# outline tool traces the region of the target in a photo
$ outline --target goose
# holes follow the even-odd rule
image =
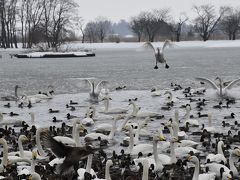
[[[186,159],[191,162],[195,165],[195,168],[194,173],[192,179],[193,180],[215,180],[216,174],[214,173],[209,173],[199,174],[200,165],[199,164],[199,159],[195,156],[190,156]]]
[[[1,100],[4,101],[18,101],[19,99],[18,93],[18,89],[21,88],[20,86],[16,85],[14,89],[15,89],[15,95],[14,96],[8,95],[10,96],[1,97]]]
[[[204,129],[211,133],[217,132],[216,128],[213,126],[212,125],[212,114],[210,113],[208,113],[208,126],[206,127],[204,127]]]
[[[99,97],[100,91],[99,87],[102,85],[105,85],[109,82],[105,81],[100,81],[95,87],[95,82],[93,81],[92,83],[89,79],[85,79],[85,82],[88,83],[89,83],[90,87],[89,97],[89,101],[93,103],[98,103],[99,101]]]
[[[15,125],[19,126],[23,124],[21,123],[24,122],[20,119],[15,117],[3,117],[3,115],[4,114],[0,113],[0,126],[5,125]]]
[[[78,163],[79,163],[80,160],[84,159],[89,155],[100,149],[96,149],[90,146],[78,147],[73,147],[65,145],[62,143],[56,140],[52,137],[48,131],[45,131],[43,135],[43,141],[44,145],[46,148],[50,148],[54,155],[59,158],[66,158],[62,161],[64,162],[59,166],[59,170],[60,174],[64,175],[65,174],[69,174],[72,170],[74,165]]]
[[[217,147],[217,154],[208,154],[206,158],[208,163],[208,161],[210,162],[214,162],[219,163],[223,162],[225,165],[227,162],[227,160],[224,155],[222,147],[223,147],[224,143],[223,141],[219,141]]]
[[[109,109],[109,101],[112,100],[110,97],[105,97],[102,99],[104,102],[105,109],[102,111],[99,112],[106,114],[123,114],[127,113],[128,109],[120,108],[113,108]]]
[[[165,40],[165,42],[163,44],[162,48],[158,47],[157,46],[156,51],[152,43],[150,42],[146,42],[142,45],[146,48],[148,48],[152,49],[155,55],[156,63],[155,67],[154,68],[154,69],[158,69],[158,65],[157,64],[159,63],[163,63],[165,64],[165,68],[168,69],[169,67],[169,66],[166,62],[165,58],[164,57],[164,50],[167,46],[171,46],[172,45],[170,40]]]
[[[239,82],[240,82],[240,79],[238,79],[234,80],[225,87],[223,85],[222,79],[219,77],[216,78],[216,80],[219,80],[219,87],[216,83],[209,79],[200,77],[197,77],[196,80],[202,81],[207,83],[211,85],[213,89],[215,89],[217,91],[217,95],[222,99],[224,98],[228,98],[229,94],[228,95],[228,90],[230,90],[233,86]]]

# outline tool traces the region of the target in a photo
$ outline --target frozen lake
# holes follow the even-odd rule
[[[74,93],[86,92],[88,87],[80,81],[83,78],[95,78],[109,81],[109,87],[111,90],[120,85],[126,85],[128,90],[147,90],[154,86],[157,86],[162,89],[168,87],[171,82],[181,84],[185,86],[192,85],[196,82],[193,78],[200,76],[212,79],[218,76],[222,77],[225,81],[234,79],[238,77],[240,73],[239,48],[233,47],[229,48],[174,48],[166,50],[166,57],[171,69],[166,69],[162,66],[157,70],[153,69],[154,65],[154,59],[153,54],[149,51],[140,51],[134,48],[128,49],[96,49],[96,57],[80,58],[57,59],[53,58],[49,59],[24,59],[10,58],[7,52],[2,52],[2,56],[0,70],[0,76],[1,96],[13,93],[14,86],[18,83],[22,88],[19,93],[32,94],[36,93],[40,90],[44,90],[50,84],[55,86],[57,94]]]

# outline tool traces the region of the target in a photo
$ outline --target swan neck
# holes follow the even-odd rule
[[[15,97],[19,98],[18,97],[18,90],[17,92],[18,88],[16,85],[15,90]]]
[[[72,136],[73,140],[75,137],[76,132],[74,131],[76,131],[76,127],[77,123],[79,123],[80,120],[79,119],[75,119],[75,121],[73,123]]]
[[[211,127],[212,127],[212,118],[210,114],[208,117],[208,126]]]
[[[158,156],[157,147],[157,141],[153,140],[153,150],[154,158],[156,166],[156,170],[161,171],[162,171],[163,167],[163,166]]]
[[[230,153],[229,162],[229,166],[231,171],[233,172],[234,176],[237,175],[238,175],[238,171],[235,165],[234,164],[234,156],[233,158],[232,153]]]
[[[176,123],[179,123],[179,114],[178,110],[175,110],[175,119]]]
[[[106,164],[105,175],[105,179],[107,180],[111,180],[110,172],[109,168],[110,170],[110,164],[108,163]]]
[[[175,151],[174,141],[173,143],[171,140],[170,144],[171,152],[170,151],[171,157],[171,162],[172,164],[177,162]]]
[[[36,143],[38,151],[41,157],[42,156],[46,156],[45,152],[44,151],[40,142],[40,134],[42,131],[42,129],[38,128],[36,132]]]
[[[135,103],[131,102],[133,103],[131,103],[133,107],[132,115],[135,116],[136,116],[136,115],[138,111],[138,110]]]
[[[37,160],[32,159],[31,164],[31,174],[35,172],[35,161]]]
[[[34,125],[35,125],[35,115],[33,114],[31,114],[31,124]]]
[[[199,161],[198,159],[195,165],[195,168],[193,176],[193,180],[199,180]]]
[[[109,106],[109,99],[105,99],[104,103],[105,109],[105,110],[103,111],[108,112]]]
[[[93,153],[92,155],[91,153],[88,157],[86,168],[86,172],[90,173],[91,168],[92,164]]]
[[[2,141],[3,149],[3,158],[1,164],[3,166],[7,166],[8,162],[8,147],[7,143],[5,139],[2,139],[3,143]]]
[[[4,114],[0,113],[0,122],[3,121],[3,115]]]
[[[148,171],[149,173],[148,161],[145,161],[143,164],[143,173],[142,180],[148,180]]]
[[[134,141],[134,137],[132,128],[131,127],[129,131],[130,139],[128,150],[131,155],[132,149],[133,151]]]
[[[24,158],[24,152],[22,142],[22,141],[19,137],[18,141],[18,145],[20,153],[20,157],[23,158]]]
[[[179,128],[177,123],[173,122],[172,124],[173,132],[173,136],[177,138],[178,136]]]
[[[74,138],[76,145],[76,147],[80,147],[82,145],[80,143],[79,130],[78,128],[75,128],[75,134]]]
[[[113,125],[110,133],[108,137],[109,140],[112,140],[114,136],[116,129],[116,125],[117,121],[118,120],[114,119]]]
[[[118,127],[117,131],[120,132],[122,129],[122,127],[123,129],[129,120],[129,117],[126,117],[126,118],[122,124]]]
[[[218,147],[217,152],[218,154],[222,154],[224,156],[223,150],[222,147],[223,144],[220,142],[222,141],[218,142]]]

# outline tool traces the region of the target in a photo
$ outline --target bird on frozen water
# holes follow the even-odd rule
[[[62,143],[56,140],[51,136],[49,131],[45,131],[42,136],[44,145],[46,148],[50,148],[54,155],[58,157],[59,158],[65,158],[63,162],[60,166],[58,166],[57,170],[59,173],[60,174],[65,175],[71,173],[71,172],[73,169],[74,165],[78,164],[80,160],[82,160],[88,157],[88,155],[93,154],[94,152],[100,150],[89,145],[82,147],[73,147],[65,145]]]
[[[156,63],[155,67],[154,68],[154,69],[158,69],[158,65],[156,64],[161,63],[165,64],[165,68],[168,69],[169,67],[169,66],[166,62],[166,60],[164,56],[164,49],[168,46],[172,46],[172,44],[170,40],[165,40],[165,42],[163,44],[162,48],[158,47],[155,50],[155,48],[151,42],[145,42],[143,46],[146,48],[148,48],[152,49],[155,55]]]

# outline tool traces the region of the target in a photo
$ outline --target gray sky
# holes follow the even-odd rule
[[[111,20],[116,22],[120,20],[120,19],[124,19],[129,20],[129,18],[133,16],[138,15],[139,12],[148,10],[166,8],[170,8],[171,10],[170,14],[175,18],[178,17],[181,12],[185,12],[192,19],[195,15],[192,9],[192,5],[210,4],[214,4],[218,9],[219,6],[226,5],[236,7],[240,7],[240,0],[76,0],[76,2],[79,2],[80,9],[79,12],[80,15],[86,22],[94,19],[99,16],[106,17]]]

